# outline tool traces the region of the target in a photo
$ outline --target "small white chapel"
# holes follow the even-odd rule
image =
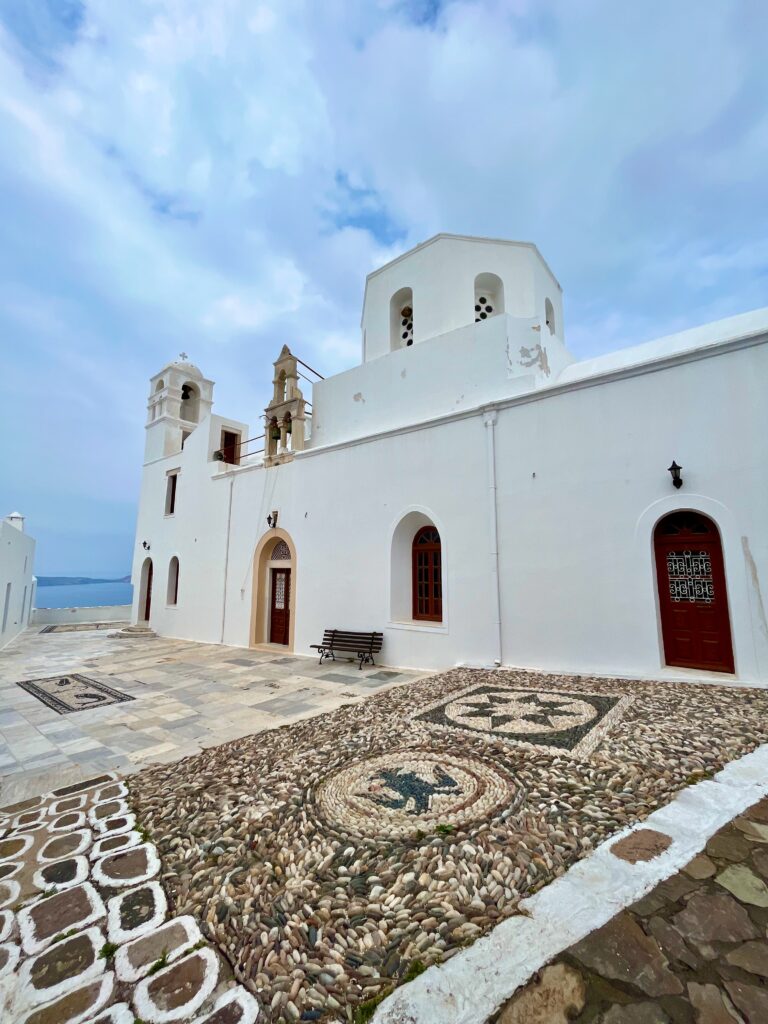
[[[362,310],[361,364],[326,380],[300,359],[300,340],[276,347],[272,401],[252,424],[213,412],[213,381],[184,358],[163,367],[150,382],[145,454],[133,565],[134,621],[169,637],[309,655],[328,629],[377,632],[384,635],[377,663],[419,669],[494,666],[665,679],[768,680],[768,307],[585,361],[576,361],[566,347],[561,288],[535,244],[439,234],[367,276]]]

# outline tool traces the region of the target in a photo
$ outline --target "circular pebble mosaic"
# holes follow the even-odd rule
[[[360,835],[402,835],[433,830],[441,825],[458,826],[478,820],[490,820],[502,807],[512,811],[523,799],[524,791],[511,775],[478,758],[462,757],[424,751],[393,751],[377,757],[360,759],[334,775],[318,789],[317,802],[322,813],[334,824],[345,827]]]

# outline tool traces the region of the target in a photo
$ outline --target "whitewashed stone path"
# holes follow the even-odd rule
[[[255,1024],[259,1009],[252,995],[233,981],[229,966],[205,940],[192,916],[169,919],[168,900],[158,879],[161,864],[155,847],[136,826],[135,815],[128,809],[126,786],[110,773],[0,809],[0,1019],[6,1024],[130,1024],[137,1020],[151,1024],[193,1021],[197,1024]]]

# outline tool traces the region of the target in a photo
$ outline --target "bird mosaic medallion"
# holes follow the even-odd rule
[[[376,757],[357,760],[332,776],[318,789],[317,802],[325,817],[337,825],[362,835],[392,835],[434,831],[438,826],[455,827],[480,819],[488,819],[500,810],[518,807],[524,795],[522,787],[505,771],[478,758],[422,751],[393,751]]]

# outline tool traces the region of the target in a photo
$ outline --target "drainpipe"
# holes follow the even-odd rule
[[[228,511],[225,554],[224,573],[224,586],[222,612],[221,627],[221,634],[220,643],[224,644],[228,578],[228,570],[232,507],[233,495],[234,473],[229,470],[230,482],[228,505]]]
[[[488,477],[489,485],[489,520],[491,584],[492,619],[495,629],[495,656],[493,660],[494,665],[498,667],[502,665],[502,636],[499,567],[497,498],[495,439],[495,427],[497,420],[497,410],[486,410],[483,414],[483,422],[486,429]]]

